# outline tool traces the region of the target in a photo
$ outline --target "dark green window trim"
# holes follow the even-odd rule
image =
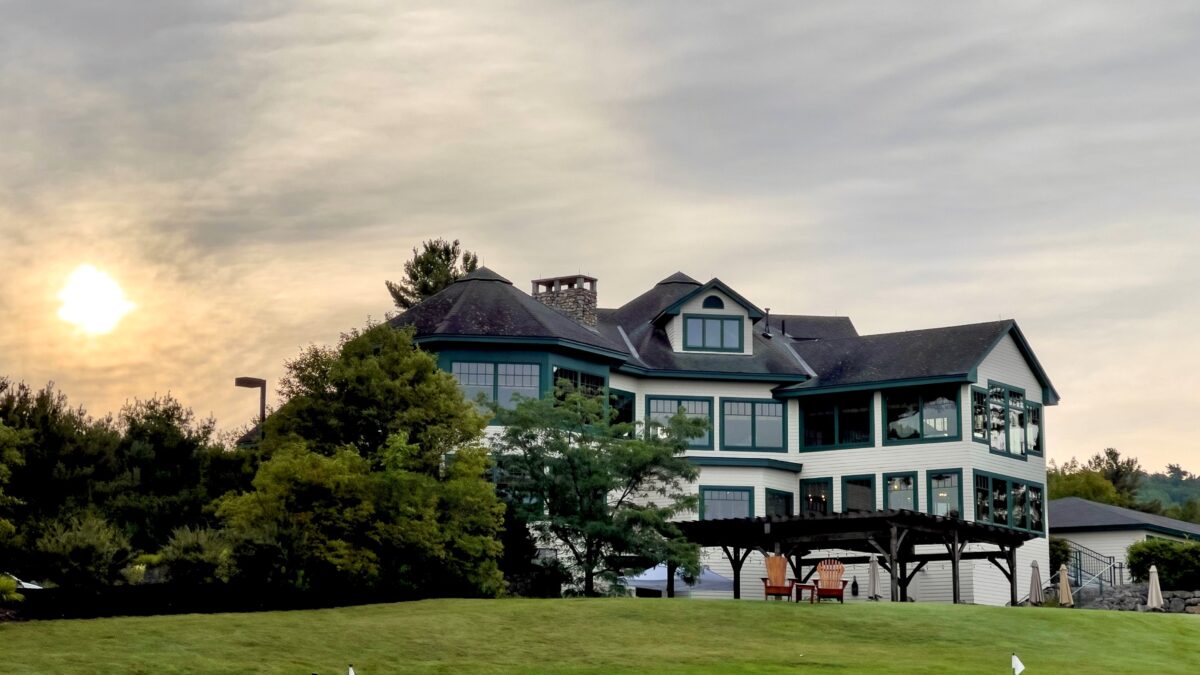
[[[1027,392],[1022,388],[988,379],[988,417],[990,421],[990,390],[994,387],[1005,388],[1004,404],[1005,424],[1005,445],[1006,449],[1012,448],[1011,430],[1008,421],[1008,417],[1010,406],[1009,399],[1012,392],[1019,392],[1027,403]],[[987,441],[987,446],[990,454],[1021,461],[1028,461],[1028,455],[1026,451],[1024,435],[1020,440],[1022,447],[1021,453],[1015,454],[1008,451],[1000,452],[991,447],[990,438],[990,424],[989,422]],[[1023,428],[1022,433],[1026,433]]]
[[[763,468],[800,474],[804,464],[777,459],[757,457],[731,457],[709,456],[689,456],[685,459],[697,466],[753,468]]]
[[[918,474],[914,471],[909,472],[902,472],[884,473],[882,477],[881,489],[883,490],[884,504],[884,509],[898,509],[891,504],[892,492],[889,487],[890,478],[910,478],[912,482],[913,498],[913,511],[920,512],[920,500],[918,478]]]
[[[989,519],[985,523],[1020,531],[1029,532],[1044,538],[1047,521],[1046,515],[1048,498],[1044,484],[1031,480],[978,470],[973,470],[972,493],[974,501],[975,477],[983,477],[988,479],[989,489],[989,497],[994,491],[993,481],[1006,481],[1007,506],[1006,523],[996,523],[989,511]],[[1012,525],[1013,508],[1014,502],[1012,487],[1013,481],[1026,486],[1026,495],[1025,512],[1029,514],[1029,488],[1035,488],[1041,491],[1042,499],[1042,507],[1041,516],[1042,528],[1038,530],[1027,527],[1019,528]],[[975,521],[980,522],[976,512]]]
[[[538,388],[537,399],[544,395],[544,375],[545,365],[536,361],[523,361],[507,359],[499,359],[481,354],[477,357],[469,356],[462,358],[455,358],[448,361],[446,371],[454,375],[453,369],[455,364],[484,364],[492,366],[492,391],[488,398],[491,403],[499,402],[500,375],[498,366],[503,365],[511,366],[520,365],[535,366],[538,370]]]
[[[972,385],[970,388],[970,403],[972,428],[971,433],[972,441],[982,444],[990,447],[988,421],[989,417],[988,398],[988,389]],[[982,394],[983,398],[983,431],[981,436],[976,436],[975,431],[975,394]]]
[[[815,452],[839,449],[849,449],[875,447],[874,425],[875,401],[874,392],[866,393],[867,398],[869,436],[867,441],[855,443],[840,443],[835,441],[840,437],[840,415],[841,405],[846,399],[846,395],[836,395],[831,397],[834,401],[834,435],[835,443],[816,446],[805,446],[805,422],[804,407],[808,402],[800,400],[799,409],[799,452]]]
[[[704,493],[708,490],[717,490],[743,492],[748,494],[748,505],[750,518],[756,517],[755,506],[755,489],[751,486],[706,485],[700,485],[698,494],[699,498],[699,520],[704,520],[705,510]]]
[[[958,496],[958,509],[959,519],[963,518],[965,511],[963,477],[963,470],[959,468],[926,470],[926,513],[931,514],[935,514],[934,505],[934,497],[933,476],[945,474],[957,476]]]
[[[769,503],[772,496],[782,497],[786,498],[790,507],[789,513],[785,514],[788,516],[796,515],[796,500],[795,493],[783,490],[779,490],[771,488],[765,488],[765,494],[767,503]],[[764,515],[769,515],[764,511]]]
[[[908,378],[896,380],[858,383],[859,384],[830,386],[824,387],[818,386],[806,387],[803,383],[779,389],[773,393],[777,398],[791,398],[851,392],[880,390],[943,384],[975,382],[975,376],[973,371],[967,374],[918,378]]]
[[[650,419],[650,408],[651,401],[662,400],[685,401],[699,401],[708,402],[708,439],[706,443],[698,444],[689,444],[688,449],[697,450],[714,450],[714,444],[714,414],[715,400],[711,397],[659,395],[646,395],[644,404],[645,410],[644,422],[648,423]]]
[[[807,487],[811,485],[824,485],[827,499],[826,504],[826,514],[831,514],[835,513],[833,506],[834,495],[833,494],[833,480],[831,476],[824,478],[817,478],[801,479],[799,482],[799,489],[797,507],[797,512],[802,515],[807,514]]]
[[[1039,440],[1040,446],[1037,451],[1032,450],[1026,442],[1026,454],[1041,457],[1045,456],[1046,437],[1045,428],[1045,408],[1043,404],[1027,401],[1026,402],[1026,437],[1028,440],[1028,430],[1032,420],[1032,411],[1037,409],[1037,414],[1039,430]]]
[[[892,439],[888,438],[887,421],[888,391],[881,392],[881,417],[883,421],[882,441],[884,446],[892,446],[961,441],[963,432],[962,417],[962,387],[958,385],[955,389],[956,427],[957,433],[951,436],[928,438],[922,437],[911,439]],[[919,394],[918,403],[918,426],[923,435],[925,426],[924,417],[924,407],[925,401],[924,392],[928,390],[924,387],[916,387]]]
[[[718,402],[721,408],[720,446],[721,450],[732,451],[763,452],[774,452],[783,453],[787,452],[788,438],[788,406],[786,402],[768,398],[764,399],[746,398],[732,398],[721,397]],[[727,446],[725,435],[726,426],[725,421],[725,402],[751,404],[751,446]],[[780,404],[782,413],[782,432],[781,436],[782,445],[778,447],[760,447],[757,442],[757,410],[754,404],[769,404]]]
[[[682,314],[681,319],[683,323],[681,334],[683,350],[688,351],[713,352],[733,352],[740,353],[744,352],[744,317],[739,315],[701,314]],[[720,329],[722,338],[720,347],[713,347],[703,346],[697,347],[688,345],[688,319],[701,319],[701,332],[700,340],[702,346],[706,343],[707,323],[705,319],[720,321]],[[724,322],[734,320],[738,323],[737,346],[729,346],[724,343]]]
[[[858,475],[844,475],[841,480],[841,503],[842,507],[840,512],[845,513],[849,512],[846,504],[847,483],[852,480],[869,480],[871,492],[871,507],[867,510],[874,511],[878,509],[878,501],[876,477],[875,474],[862,474]]]

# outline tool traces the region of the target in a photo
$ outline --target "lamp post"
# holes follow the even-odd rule
[[[265,438],[265,421],[266,399],[266,387],[267,383],[265,379],[250,377],[236,377],[235,382],[236,387],[255,388],[260,388],[260,417],[259,421],[260,437],[260,441]]]

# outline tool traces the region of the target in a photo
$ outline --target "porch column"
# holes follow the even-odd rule
[[[1010,545],[1006,551],[1007,564],[1009,569],[1010,593],[1010,606],[1018,606],[1018,584],[1016,570],[1016,547]]]
[[[899,602],[898,566],[897,563],[899,544],[897,528],[896,524],[890,524],[889,568],[891,585],[891,602]]]
[[[958,532],[954,531],[950,548],[952,571],[952,580],[953,604],[961,604],[960,575],[960,566],[961,552],[959,548],[958,536]]]
[[[909,582],[908,567],[908,562],[899,562],[900,592],[900,602],[908,602],[908,595],[907,591]]]

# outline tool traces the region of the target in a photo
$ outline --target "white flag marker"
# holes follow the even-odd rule
[[[348,675],[355,675],[355,671],[351,663],[348,668]],[[1015,659],[1015,654],[1014,657]]]
[[[1014,672],[1014,675],[1020,675],[1025,669],[1024,665],[1014,652],[1011,659],[1011,666]]]

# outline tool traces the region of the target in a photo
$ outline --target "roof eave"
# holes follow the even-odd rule
[[[973,367],[977,369],[1004,337],[1011,335],[1017,344],[1019,350],[1042,387],[1042,401],[1043,405],[1051,406],[1059,404],[1060,397],[1015,320],[1011,320],[1009,329],[997,337],[993,342],[983,353]]]
[[[604,357],[619,362],[624,362],[631,356],[628,354],[567,339],[559,338],[520,336],[501,336],[450,334],[433,334],[414,338],[414,342],[419,345],[442,343],[453,344],[459,343],[500,345],[507,344],[556,346],[560,348],[588,353],[592,355]]]
[[[966,373],[925,377],[875,381],[831,386],[821,386],[818,378],[810,381],[811,385],[804,383],[783,388],[777,388],[774,393],[776,398],[794,398],[817,395],[861,391],[870,391],[902,387],[954,383],[968,383],[976,381],[974,371]]]

